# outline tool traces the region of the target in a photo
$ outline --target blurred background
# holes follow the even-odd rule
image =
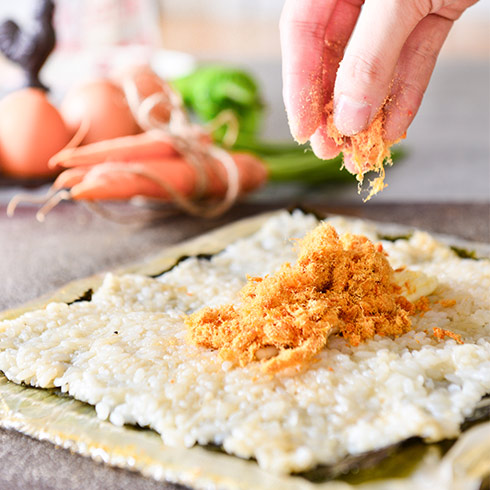
[[[291,142],[281,96],[281,73],[278,23],[283,0],[57,0],[55,18],[58,40],[57,48],[42,71],[42,78],[52,89],[51,98],[56,102],[68,87],[86,78],[112,74],[133,63],[148,61],[161,76],[170,79],[184,75],[203,64],[216,63],[243,68],[257,81],[265,107],[265,116],[260,133],[263,140]],[[388,188],[375,198],[375,202],[490,202],[490,2],[483,0],[470,8],[454,26],[444,47],[421,109],[402,144],[406,157],[387,172]],[[276,199],[299,200],[306,198],[312,202],[361,203],[353,181],[346,184],[301,185],[293,183],[271,184],[249,198],[253,201]],[[35,0],[17,0],[0,4],[0,19],[13,18],[28,30]],[[19,72],[15,66],[0,57],[0,91],[6,93],[19,82]]]

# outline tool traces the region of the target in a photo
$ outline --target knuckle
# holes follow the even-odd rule
[[[409,78],[402,81],[404,82],[399,82],[399,94],[398,98],[402,97],[403,101],[403,108],[409,112],[414,113],[420,105],[425,93],[425,87],[426,86],[415,80]]]
[[[426,38],[422,42],[408,46],[409,51],[409,55],[413,61],[411,62],[416,66],[431,66],[436,63],[438,50],[434,44],[434,40],[430,38]]]
[[[408,81],[405,86],[406,95],[407,95],[409,109],[413,111],[418,108],[424,96],[425,91],[423,87],[419,84],[414,82]]]
[[[430,8],[429,13],[433,13],[438,11],[442,9],[451,3],[459,3],[453,1],[453,2],[446,0],[432,0],[428,3],[430,4]]]
[[[418,18],[422,18],[426,16],[432,11],[434,2],[435,3],[439,3],[439,1],[437,0],[412,0],[412,7],[414,12],[417,16]]]
[[[477,2],[477,0],[463,0],[448,4],[448,2],[443,2],[443,5],[433,11],[434,15],[436,15],[443,19],[453,22],[459,19],[465,10],[469,7]]]
[[[377,85],[383,82],[385,73],[383,62],[380,57],[373,55],[362,54],[351,55],[350,59],[344,61],[348,61],[348,75],[357,81],[355,82],[362,84]]]
[[[322,24],[314,21],[292,20],[281,17],[280,24],[280,29],[284,32],[294,32],[295,36],[306,41],[319,41],[323,42],[324,38],[325,28]]]
[[[449,0],[413,0],[413,7],[415,12],[422,18],[428,15],[441,12],[442,16],[445,17],[446,12],[452,13],[447,17],[452,17],[453,12],[455,13],[460,12],[461,14],[464,9],[461,4],[466,3],[466,0],[461,1]]]

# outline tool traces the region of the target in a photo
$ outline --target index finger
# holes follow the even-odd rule
[[[326,27],[336,4],[337,0],[287,0],[281,16],[280,29],[283,75],[283,95],[291,131],[295,139],[300,142],[306,142],[321,123],[322,114],[325,104],[322,77]]]

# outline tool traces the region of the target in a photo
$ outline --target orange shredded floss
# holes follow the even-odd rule
[[[439,303],[441,306],[446,307],[448,308],[453,306],[456,304],[456,300],[452,299],[450,300],[440,300]]]
[[[460,335],[445,329],[434,327],[433,329],[433,333],[434,337],[440,340],[442,340],[446,337],[448,337],[454,339],[457,343],[462,344],[464,343]]]
[[[344,135],[339,132],[334,123],[333,112],[333,100],[326,107],[326,121],[327,135],[333,139],[337,145],[341,146],[342,152],[346,155],[351,156],[355,165],[357,178],[361,187],[366,173],[370,171],[376,172],[379,175],[369,183],[369,192],[366,201],[385,188],[384,177],[385,179],[384,161],[389,165],[392,165],[390,146],[396,142],[388,143],[384,138],[384,130],[383,128],[385,116],[383,110],[380,110],[368,128],[355,135],[349,137]]]
[[[417,300],[413,303],[415,310],[415,311],[419,312],[421,317],[425,315],[426,312],[430,311],[430,303],[429,299],[425,296],[422,296]],[[408,286],[407,289],[409,290]]]
[[[411,329],[410,315],[414,312],[413,304],[400,294],[400,288],[394,281],[394,273],[384,253],[365,237],[347,234],[340,237],[332,226],[322,223],[299,242],[299,256],[296,265],[285,264],[274,274],[263,278],[257,277],[249,278],[241,293],[242,302],[239,306],[227,305],[217,308],[205,308],[186,318],[190,341],[196,345],[219,350],[220,358],[242,366],[257,360],[262,362],[264,372],[273,373],[292,366],[300,367],[310,363],[316,354],[326,346],[329,335],[339,332],[354,346],[377,335],[399,336]]]

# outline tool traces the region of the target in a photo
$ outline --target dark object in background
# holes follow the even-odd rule
[[[47,87],[43,85],[39,79],[39,73],[44,63],[54,48],[56,40],[55,31],[53,25],[54,4],[53,0],[39,0],[34,13],[34,22],[31,30],[21,29],[13,20],[6,20],[0,24],[0,50],[7,58],[21,66],[26,74],[25,86],[39,88],[43,90],[48,91]]]

